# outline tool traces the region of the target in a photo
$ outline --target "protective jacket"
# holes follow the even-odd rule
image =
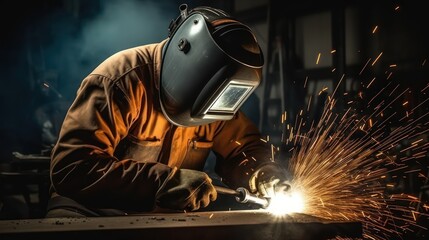
[[[119,52],[108,58],[82,81],[75,98],[66,115],[60,132],[58,141],[52,152],[51,161],[51,191],[53,196],[57,194],[69,197],[88,206],[100,208],[114,208],[130,211],[150,211],[154,208],[156,192],[173,168],[183,168],[203,170],[210,149],[216,156],[216,173],[232,188],[249,186],[249,178],[258,166],[270,161],[271,147],[263,141],[257,128],[242,112],[238,112],[232,120],[215,122],[207,125],[192,127],[181,127],[173,125],[162,114],[159,101],[159,84],[161,64],[162,48],[167,40],[157,43],[136,47]]]

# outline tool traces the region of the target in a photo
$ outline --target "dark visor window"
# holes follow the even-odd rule
[[[242,102],[243,99],[252,88],[254,86],[247,86],[230,84],[221,94],[216,100],[209,110],[214,111],[234,111],[238,105]]]

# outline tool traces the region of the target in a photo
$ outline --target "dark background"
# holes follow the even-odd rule
[[[329,94],[344,73],[348,82],[339,88],[339,100],[336,111],[341,112],[347,109],[349,101],[360,98],[360,92],[367,100],[376,95],[391,81],[399,85],[400,89],[411,89],[398,102],[409,102],[406,106],[396,104],[387,109],[386,114],[397,112],[399,117],[419,106],[414,112],[416,117],[423,116],[428,112],[426,91],[429,81],[429,14],[423,1],[315,1],[303,0],[299,1],[261,0],[254,7],[244,7],[251,4],[247,0],[199,1],[157,0],[5,0],[0,3],[0,54],[0,163],[5,165],[14,159],[13,152],[41,154],[51,146],[66,110],[71,102],[82,79],[103,60],[119,50],[147,43],[158,42],[166,38],[168,23],[179,15],[178,7],[181,2],[191,6],[206,5],[223,8],[255,28],[265,54],[265,68],[264,83],[243,108],[260,128],[263,134],[270,135],[273,142],[280,143],[284,127],[280,123],[280,116],[285,110],[293,117],[305,107],[309,97],[313,95],[314,107],[305,114],[315,119],[320,115],[324,95],[317,94],[324,85],[329,85]],[[393,191],[409,193],[427,199],[428,154],[416,167],[422,169],[419,175],[405,174],[397,179],[397,187]],[[375,66],[361,72],[368,59],[374,60],[382,51],[382,56]],[[372,109],[356,102],[355,108],[363,114],[371,114]],[[394,129],[404,123],[395,118],[390,119],[387,131]],[[421,118],[423,138],[427,143],[427,118]],[[50,135],[42,134],[47,118],[53,124]],[[402,145],[398,145],[398,152],[408,147],[411,142],[404,141]],[[323,52],[320,65],[314,65],[318,52]],[[282,62],[279,63],[278,46],[282,47]],[[329,18],[328,24],[314,19],[324,19],[325,13]],[[368,84],[373,78],[377,79],[369,89]],[[308,81],[308,88],[303,89],[304,81]],[[333,49],[337,50],[335,54],[328,54]],[[371,33],[378,26],[377,33]],[[20,216],[30,216],[26,213]],[[288,121],[296,120],[292,117]]]

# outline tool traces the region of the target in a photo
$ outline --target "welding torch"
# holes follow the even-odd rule
[[[267,208],[269,204],[269,198],[259,197],[254,194],[250,193],[246,188],[242,187],[237,188],[236,190],[220,186],[214,186],[216,190],[219,194],[223,194],[235,196],[236,201],[240,203],[251,203],[256,204],[262,207],[263,208]]]

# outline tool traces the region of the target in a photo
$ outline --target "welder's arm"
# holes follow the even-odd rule
[[[153,209],[155,202],[155,194],[168,177],[172,174],[172,169],[166,165],[154,162],[147,162],[142,159],[117,159],[113,155],[118,142],[127,135],[129,129],[141,109],[141,99],[144,99],[145,90],[137,80],[123,81],[123,86],[118,86],[108,79],[98,76],[91,75],[83,81],[76,98],[65,117],[60,133],[58,142],[52,152],[51,171],[52,185],[56,192],[62,195],[70,197],[87,205],[102,208],[127,208],[144,211]]]
[[[238,112],[232,120],[224,122],[218,126],[218,132],[215,138],[213,150],[217,156],[216,171],[222,178],[224,182],[232,188],[244,187],[249,189],[253,193],[259,193],[259,195],[266,196],[276,190],[286,189],[289,185],[285,184],[288,182],[288,176],[285,170],[278,164],[271,161],[271,146],[266,141],[262,141],[260,133],[256,126],[241,112]]]

